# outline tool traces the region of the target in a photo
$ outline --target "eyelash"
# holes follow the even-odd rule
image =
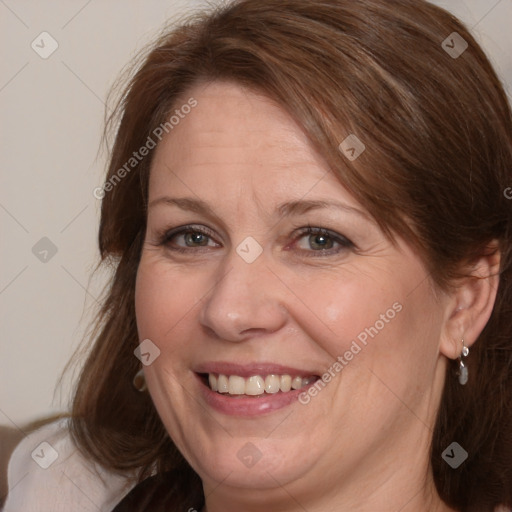
[[[310,253],[310,257],[320,257],[324,256],[335,255],[343,250],[355,248],[355,244],[342,235],[324,228],[314,227],[309,225],[298,229],[293,241],[296,242],[305,236],[318,235],[322,235],[330,238],[335,243],[339,244],[339,249],[328,249],[312,250],[298,249],[304,253]],[[215,233],[205,226],[191,225],[185,225],[162,233],[158,235],[158,246],[165,246],[170,250],[182,253],[187,253],[198,249],[202,251],[203,247],[183,247],[171,245],[172,240],[177,236],[192,233],[198,233],[214,239]],[[208,246],[204,248],[207,248],[212,246]]]
[[[215,235],[213,231],[203,226],[190,225],[186,225],[161,233],[158,237],[159,241],[158,246],[167,246],[168,249],[178,252],[185,253],[199,249],[201,249],[201,247],[196,248],[192,247],[188,247],[188,248],[176,246],[171,246],[172,239],[178,235],[181,235],[189,233],[199,233],[213,239]]]

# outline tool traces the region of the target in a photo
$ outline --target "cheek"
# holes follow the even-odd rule
[[[427,282],[411,293],[409,282],[414,282],[413,275],[410,280],[383,279],[384,272],[378,275],[367,272],[351,272],[336,276],[318,276],[313,280],[304,280],[293,287],[295,299],[290,298],[288,305],[291,315],[302,331],[322,349],[331,361],[342,357],[341,365],[347,378],[350,374],[357,380],[371,376],[373,371],[380,377],[391,383],[403,378],[404,384],[413,374],[421,380],[428,379],[433,371],[439,337],[440,313]],[[339,364],[336,368],[341,371]]]
[[[333,357],[343,354],[350,349],[353,341],[357,341],[362,348],[369,344],[373,340],[377,341],[395,323],[399,322],[402,306],[400,300],[403,295],[400,288],[390,283],[382,283],[369,273],[344,271],[337,274],[329,273],[317,274],[290,286],[292,292],[287,299],[287,308],[292,318],[308,336]]]
[[[324,378],[329,380],[325,399],[316,399],[312,393],[302,398],[304,404],[314,400],[313,407],[339,422],[346,422],[347,428],[359,431],[359,435],[375,436],[374,425],[396,425],[396,418],[410,417],[410,409],[419,411],[420,417],[428,417],[422,402],[431,389],[435,374],[441,319],[441,312],[427,284],[418,287],[412,294],[407,282],[379,281],[368,282],[360,275],[351,282],[348,278],[341,286],[332,286],[333,280],[325,280],[322,292],[295,290],[314,312],[303,313],[307,309],[302,306],[302,315],[298,300],[293,315],[295,320],[301,323],[300,327],[314,343],[317,348],[321,347],[331,362],[324,369]],[[361,427],[361,418],[368,418],[365,428]]]
[[[172,269],[164,263],[151,256],[147,257],[143,255],[137,273],[135,296],[135,306],[138,332],[140,339],[150,338],[158,345],[168,342],[181,321],[193,310],[195,305],[200,303],[201,298],[198,292],[198,278],[189,273],[186,278],[178,271]]]

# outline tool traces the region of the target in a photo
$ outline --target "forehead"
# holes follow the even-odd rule
[[[305,133],[287,112],[273,101],[262,95],[236,84],[228,82],[214,82],[196,85],[177,101],[174,108],[178,109],[192,98],[198,103],[163,139],[157,148],[151,171],[150,186],[150,197],[164,189],[169,188],[190,193],[192,188],[206,200],[210,197],[237,197],[250,191],[262,202],[281,195],[283,199],[303,197],[314,189],[330,198],[350,197],[322,157],[312,146]]]

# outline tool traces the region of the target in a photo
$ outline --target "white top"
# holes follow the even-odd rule
[[[3,512],[91,512],[110,512],[117,504],[136,484],[133,474],[127,473],[125,477],[114,474],[83,457],[73,443],[67,427],[69,419],[62,419],[45,426],[30,434],[18,444],[10,459],[8,467],[8,494]]]

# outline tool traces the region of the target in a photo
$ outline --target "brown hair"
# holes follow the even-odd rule
[[[172,111],[191,86],[201,80],[231,80],[273,98],[295,118],[345,186],[362,203],[388,235],[398,234],[417,247],[436,285],[448,288],[465,264],[475,261],[493,239],[498,241],[501,254],[500,283],[492,316],[467,358],[470,372],[468,385],[461,387],[454,376],[455,364],[450,366],[432,441],[431,462],[438,491],[444,502],[463,512],[491,511],[499,503],[512,506],[512,206],[503,193],[512,183],[512,115],[502,86],[481,48],[460,22],[443,10],[422,0],[243,0],[195,17],[164,35],[150,51],[125,90],[112,121],[117,130],[106,181],[110,180]],[[138,343],[134,305],[135,278],[145,232],[148,177],[152,152],[105,194],[102,204],[99,243],[103,263],[112,262],[115,270],[99,319],[96,340],[78,381],[73,405],[72,434],[83,452],[111,470],[137,469],[142,481],[155,466],[160,473],[174,468],[184,477],[176,482],[176,507],[202,506],[201,481],[172,443],[147,393],[136,393],[131,382],[140,362],[132,354]],[[455,440],[470,454],[466,462],[455,471],[442,460],[441,452]],[[356,134],[367,148],[358,159],[350,163],[337,146],[350,134]],[[442,42],[455,31],[469,44],[467,50],[456,59],[448,54]]]

